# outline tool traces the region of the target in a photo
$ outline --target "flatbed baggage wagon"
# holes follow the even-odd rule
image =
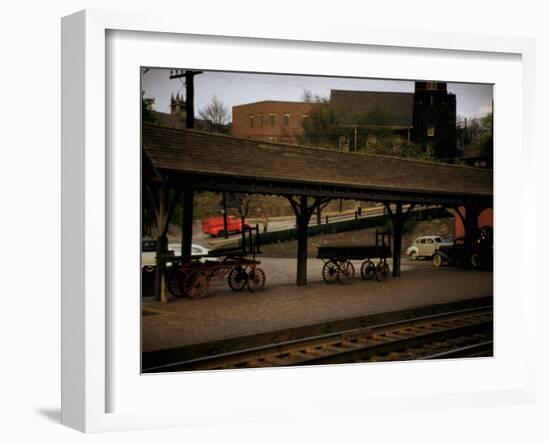
[[[266,280],[265,272],[259,266],[262,262],[256,259],[256,254],[260,253],[259,230],[257,224],[255,228],[247,227],[248,233],[248,241],[243,241],[240,247],[229,249],[223,249],[211,251],[206,255],[189,256],[185,262],[181,256],[178,262],[174,261],[174,270],[170,273],[167,283],[169,291],[176,297],[187,296],[193,299],[199,299],[208,295],[211,278],[226,279],[231,290],[237,292],[247,287],[250,292],[256,292],[264,289]],[[252,257],[246,257],[251,252]],[[254,231],[256,235],[252,236]]]
[[[386,259],[391,256],[391,247],[386,244],[386,238],[389,245],[389,233],[381,233],[376,231],[376,245],[346,246],[323,246],[318,248],[318,253],[317,258],[324,260],[324,265],[322,269],[322,276],[324,281],[329,284],[337,282],[344,284],[352,282],[355,275],[355,270],[352,260],[358,260],[362,261],[360,272],[363,279],[370,280],[374,278],[379,281],[385,280],[389,274],[390,270]],[[379,260],[375,265],[374,260]]]

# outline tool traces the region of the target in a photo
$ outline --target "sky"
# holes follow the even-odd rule
[[[328,98],[332,89],[399,92],[414,92],[414,81],[406,80],[390,80],[355,78],[328,77],[228,72],[205,71],[195,77],[195,110],[196,114],[207,106],[215,95],[228,109],[230,119],[232,106],[264,100],[301,101],[305,88],[313,93]],[[456,95],[457,107],[457,118],[479,118],[492,111],[493,86],[488,84],[448,83],[448,91]],[[169,80],[170,70],[162,68],[142,69],[142,89],[145,93],[144,98],[155,98],[154,110],[169,113],[170,95],[178,93],[185,94],[183,79]]]

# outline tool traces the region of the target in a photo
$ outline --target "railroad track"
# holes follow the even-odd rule
[[[490,356],[492,352],[493,321],[492,306],[427,316],[319,336],[194,359],[152,368],[143,371],[148,372],[227,369],[313,365],[358,362],[398,361],[417,359],[439,359],[459,357]]]

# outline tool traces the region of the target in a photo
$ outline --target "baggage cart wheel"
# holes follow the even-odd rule
[[[166,281],[168,289],[171,294],[176,297],[182,297],[185,295],[184,288],[184,282],[188,272],[183,271],[179,269],[173,269],[167,276],[167,281]]]
[[[247,276],[247,284],[249,292],[256,292],[262,290],[265,286],[266,279],[265,272],[261,268],[255,267],[257,268],[252,268],[249,272]]]
[[[324,281],[329,284],[335,283],[338,279],[339,271],[338,264],[332,260],[328,260],[324,265],[322,269],[322,276]]]
[[[369,259],[362,263],[361,270],[361,277],[366,280],[372,280],[375,275],[376,271],[376,267],[374,263]]]
[[[343,284],[348,284],[352,282],[353,282],[355,274],[355,270],[353,265],[351,261],[345,261],[341,266],[341,270],[339,274],[339,281]]]
[[[382,281],[386,280],[390,272],[390,269],[388,264],[384,262],[381,262],[377,265],[376,270],[376,277],[377,281]]]
[[[228,283],[230,287],[233,291],[242,291],[246,287],[248,280],[248,276],[244,268],[240,267],[241,266],[236,266],[229,272],[228,277]]]
[[[198,270],[191,271],[186,277],[184,284],[184,290],[187,295],[192,299],[199,299],[207,296],[209,287],[209,279],[206,273],[202,271]]]

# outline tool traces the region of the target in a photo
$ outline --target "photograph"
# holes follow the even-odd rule
[[[493,357],[493,112],[493,84],[448,82],[443,79],[386,79],[207,70],[199,67],[140,67],[141,133],[141,239],[141,292],[134,295],[141,298],[141,374],[200,371]]]

